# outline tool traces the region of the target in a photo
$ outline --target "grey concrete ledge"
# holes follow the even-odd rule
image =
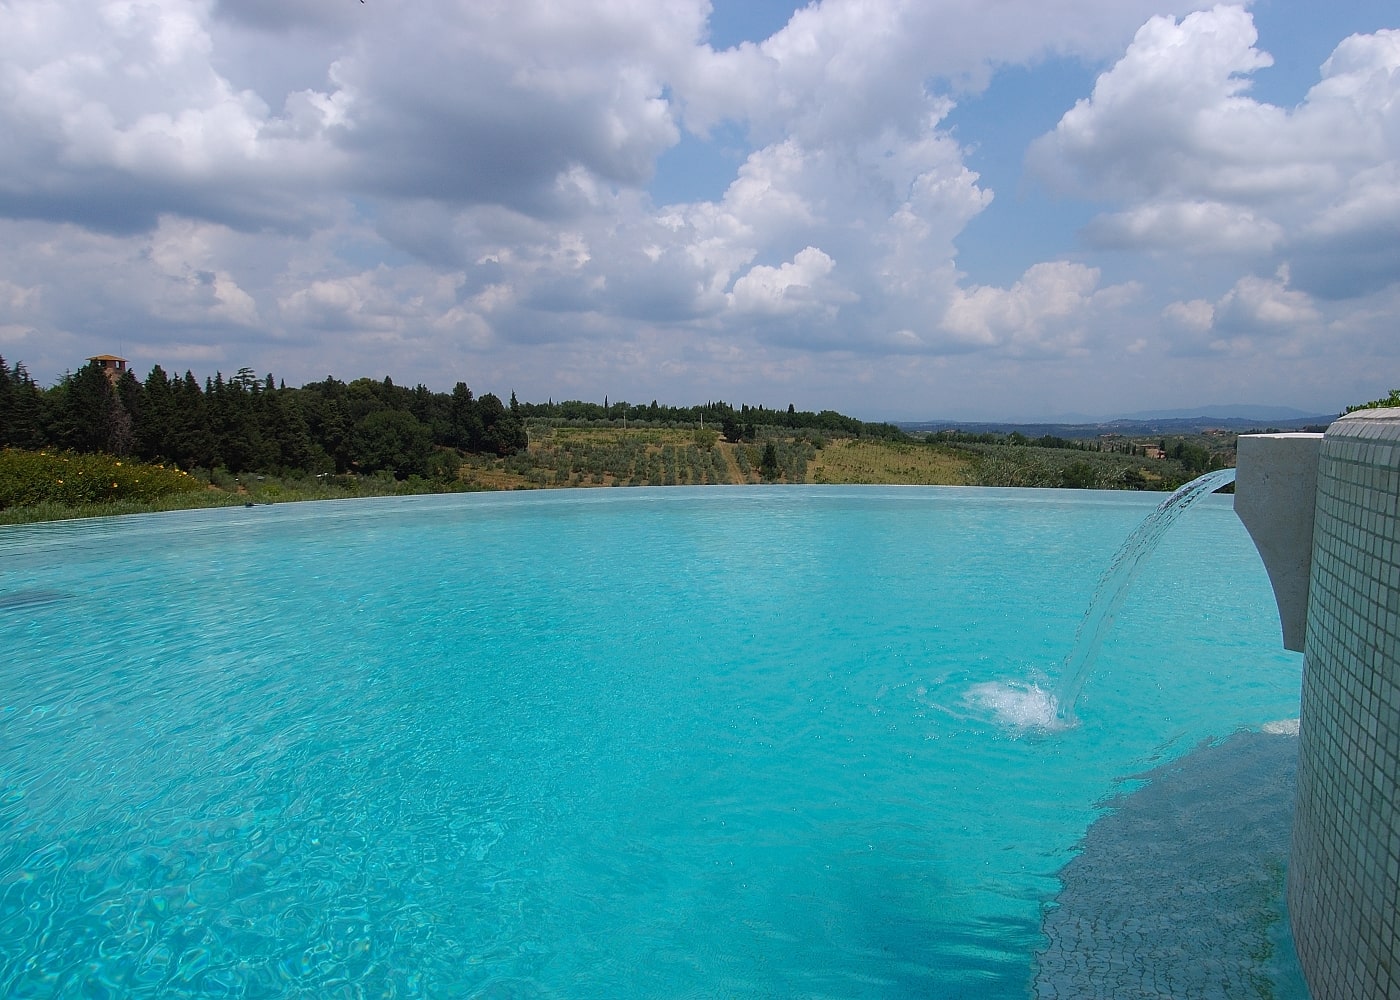
[[[1238,437],[1234,509],[1249,533],[1263,561],[1274,592],[1282,626],[1283,647],[1302,652],[1305,643],[1319,455],[1323,435],[1310,433],[1245,435]]]

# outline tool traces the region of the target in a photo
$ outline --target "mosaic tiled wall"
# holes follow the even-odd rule
[[[1290,859],[1289,904],[1296,946],[1314,998],[1400,998],[1400,534],[1400,409],[1361,411],[1334,422],[1321,441],[1302,693],[1297,802]]]

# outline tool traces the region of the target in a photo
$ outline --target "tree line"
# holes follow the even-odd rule
[[[755,441],[775,431],[899,440],[907,436],[893,423],[867,423],[830,410],[816,412],[712,402],[694,406],[579,401],[520,403],[512,392],[508,404],[490,392],[478,397],[461,381],[448,393],[396,385],[391,379],[358,378],[347,383],[330,376],[295,389],[245,367],[227,379],[221,372],[201,381],[190,371],[175,377],[157,364],[142,382],[129,370],[114,379],[94,360],[49,388],[39,387],[20,362],[12,367],[0,356],[0,447],[56,448],[173,464],[184,469],[225,469],[231,472],[391,473],[397,477],[455,478],[463,454],[511,455],[528,449],[527,423],[711,427],[732,442]]]
[[[11,367],[0,357],[0,447],[59,448],[171,463],[182,468],[226,469],[231,472],[390,472],[397,477],[455,477],[463,453],[506,455],[525,449],[528,442],[523,420],[492,393],[477,397],[460,381],[449,394],[360,377],[348,383],[331,377],[293,389],[269,375],[260,379],[247,367],[226,380],[220,372],[202,383],[189,371],[174,378],[157,364],[143,382],[128,370],[113,380],[97,362],[91,362],[46,389],[38,386],[21,363]]]
[[[992,432],[973,432],[954,429],[944,429],[927,434],[926,441],[935,444],[1002,444],[1021,447],[1034,447],[1102,453],[1104,449],[1103,444],[1095,440],[1069,439],[1048,433],[1032,439],[1018,431],[1008,433]]]
[[[908,436],[895,424],[865,422],[832,410],[800,411],[791,403],[785,410],[743,404],[737,407],[721,400],[693,406],[665,406],[654,400],[649,404],[633,404],[622,401],[611,402],[606,399],[602,404],[578,401],[535,403],[513,403],[513,410],[523,418],[574,425],[591,423],[612,425],[631,423],[683,427],[707,426],[722,432],[730,442],[759,440],[761,428],[779,428],[790,431],[813,431],[830,436],[875,438],[889,440],[904,440]]]

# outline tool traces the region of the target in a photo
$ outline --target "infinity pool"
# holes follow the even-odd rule
[[[944,488],[731,488],[560,491],[293,504],[0,528],[0,995],[22,997],[1027,997],[1060,877],[1109,796],[1137,787],[1134,777],[1213,739],[1297,715],[1301,659],[1284,651],[1264,569],[1224,496],[1198,503],[1168,535],[1134,588],[1077,706],[1078,727],[1056,733],[1013,725],[977,692],[1051,686],[1104,565],[1160,495]]]

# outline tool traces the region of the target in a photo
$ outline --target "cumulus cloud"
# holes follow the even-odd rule
[[[1085,352],[1096,315],[1116,309],[1132,298],[1138,290],[1130,284],[1099,288],[1100,270],[1080,264],[1062,261],[1034,265],[1009,288],[981,286],[955,292],[943,316],[942,327],[970,347],[993,348],[1001,352],[1018,355],[1077,355]]]
[[[700,131],[729,117],[745,121],[765,145],[787,134],[808,145],[872,134],[890,125],[908,134],[919,129],[927,112],[923,82],[935,77],[959,91],[981,89],[996,66],[1031,61],[1052,52],[1098,59],[1117,50],[1146,16],[1163,9],[1190,10],[1192,3],[1155,4],[1132,0],[1109,4],[1073,0],[1058,4],[1013,0],[991,5],[978,0],[942,0],[938,4],[899,0],[826,0],[797,8],[787,25],[768,39],[722,51],[699,49],[676,72],[674,89],[688,125]]]
[[[1285,265],[1272,278],[1242,277],[1220,302],[1216,310],[1216,327],[1227,330],[1263,333],[1293,331],[1315,326],[1320,318],[1320,313],[1305,293],[1289,287],[1289,271]]]
[[[1124,56],[1096,81],[1092,95],[1077,102],[1063,117],[1054,132],[1040,140],[1032,150],[1033,161],[1051,182],[1063,190],[1127,198],[1190,194],[1213,199],[1234,195],[1240,189],[1239,171],[1255,167],[1255,193],[1280,183],[1275,165],[1285,112],[1246,98],[1249,74],[1272,63],[1272,58],[1254,47],[1257,37],[1251,16],[1242,7],[1219,7],[1182,18],[1152,17],[1137,33]],[[1308,178],[1299,174],[1290,181],[1295,187],[1307,184]]]
[[[828,280],[835,266],[833,260],[819,249],[808,246],[798,253],[793,260],[775,268],[761,265],[754,267],[736,281],[729,301],[739,313],[756,313],[772,315],[788,315],[816,310],[829,310],[833,298],[850,298],[849,294],[827,292]]]
[[[298,225],[307,221],[313,182],[334,172],[338,157],[322,133],[336,114],[333,99],[320,95],[292,96],[284,113],[276,114],[253,92],[237,87],[213,68],[212,41],[204,26],[205,7],[195,2],[45,4],[23,0],[0,8],[0,129],[13,139],[0,147],[0,214],[60,220],[112,231],[131,231],[151,227],[162,213],[175,213],[253,227]],[[311,135],[288,139],[278,126]]]
[[[1099,216],[1086,227],[1085,236],[1094,246],[1115,249],[1151,249],[1172,250],[1186,246],[1198,254],[1268,254],[1284,241],[1285,231],[1278,223],[1243,206],[1200,201],[1167,201],[1140,204],[1124,211]]]
[[[1272,57],[1259,49],[1252,15],[1243,7],[1221,6],[1181,18],[1153,17],[1138,32],[1125,54],[1029,153],[1030,163],[1043,179],[1062,192],[1123,202],[1127,207],[1097,218],[1084,232],[1092,246],[1235,255],[1261,263],[1271,258],[1295,262],[1295,280],[1302,289],[1324,297],[1351,298],[1400,280],[1400,204],[1394,183],[1400,156],[1400,30],[1386,30],[1344,39],[1321,69],[1321,78],[1296,109],[1275,106],[1249,97],[1250,75],[1272,63]]]
[[[361,16],[347,5],[331,5],[315,0],[215,0],[214,16],[243,26],[266,32],[278,32],[294,29],[328,32],[339,35],[349,33],[353,18]]]
[[[1193,334],[1201,334],[1211,329],[1215,316],[1215,307],[1208,301],[1196,298],[1196,300],[1171,302],[1163,311],[1164,318],[1175,327]]]
[[[0,303],[11,316],[28,312],[39,305],[40,295],[40,289],[35,286],[26,287],[4,279],[0,279]]]
[[[356,186],[383,195],[426,197],[457,203],[496,203],[543,215],[569,210],[574,189],[555,183],[576,169],[615,185],[637,186],[650,178],[656,156],[679,139],[665,95],[664,63],[693,43],[703,23],[697,3],[648,4],[619,0],[582,6],[531,1],[513,6],[508,17],[489,4],[424,4],[386,39],[360,38],[355,50],[336,62],[333,77],[347,104],[346,126],[336,134],[338,148],[352,156]]]
[[[1040,360],[1307,328],[1347,329],[1339,304],[1362,296],[1371,310],[1400,268],[1396,87],[1400,32],[1344,39],[1299,108],[1276,108],[1250,98],[1249,76],[1268,64],[1247,9],[1165,0],[939,0],[824,0],[800,6],[773,37],[718,51],[707,43],[708,0],[489,3],[424,0],[410,11],[388,4],[253,0],[11,0],[0,5],[0,285],[7,352],[58,372],[86,353],[115,349],[169,363],[290,364],[289,378],[374,371],[430,380],[480,371],[556,397],[558,385],[667,383],[728,396],[727,386],[809,385],[811,404],[859,404],[858,387],[899,383],[911,401],[915,376],[975,383],[938,366]],[[1061,245],[1005,287],[961,272],[957,241],[999,193],[969,167],[970,151],[946,123],[952,108],[1006,66],[1069,57],[1115,64],[1033,151],[1032,163],[1058,190],[1109,204],[1084,233],[1091,254],[1071,263]],[[648,187],[664,153],[720,127],[742,145],[708,197],[659,205]],[[1149,250],[1161,266],[1135,279],[1092,253]],[[1194,288],[1176,262],[1206,255],[1215,286]]]
[[[1310,295],[1291,286],[1289,268],[1284,264],[1271,276],[1246,275],[1237,280],[1231,288],[1215,302],[1200,299],[1174,302],[1164,308],[1163,317],[1174,332],[1173,349],[1176,353],[1244,354],[1256,349],[1267,350],[1279,354],[1296,355],[1324,342],[1329,331],[1321,309]]]

